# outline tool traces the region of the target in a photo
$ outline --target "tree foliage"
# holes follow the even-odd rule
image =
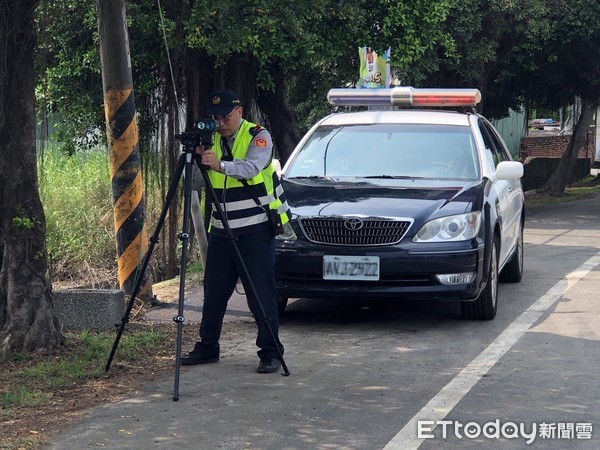
[[[530,98],[546,106],[561,106],[572,103],[575,96],[590,99],[600,99],[600,17],[600,4],[584,0],[553,0],[546,3],[546,7],[542,16],[543,24],[542,46],[531,53],[532,68],[531,75],[527,89]]]
[[[271,100],[289,101],[290,119],[298,124],[296,136],[330,107],[324,103],[326,91],[331,87],[345,86],[357,81],[357,48],[365,44],[381,50],[391,47],[393,73],[402,84],[447,86],[476,86],[484,93],[482,111],[492,117],[500,117],[528,102],[539,104],[564,104],[572,99],[577,86],[594,86],[598,28],[596,4],[583,0],[512,0],[372,1],[326,0],[283,2],[272,0],[214,0],[178,1],[162,2],[167,41],[175,67],[179,102],[196,106],[196,115],[201,114],[205,90],[235,86],[241,90],[248,110],[252,109],[257,99],[279,89],[285,93]],[[89,139],[102,121],[101,90],[93,0],[45,1],[38,22],[42,31],[38,55],[43,75],[38,84],[39,99],[44,99],[49,108],[62,114],[63,141]],[[127,1],[134,77],[140,113],[141,141],[159,130],[159,112],[164,110],[163,100],[172,88],[157,3],[152,0]],[[274,128],[296,126],[278,123],[276,117],[265,117]]]
[[[437,71],[429,73],[425,84],[448,87],[477,87],[482,93],[483,99],[477,110],[491,118],[507,117],[510,109],[519,110],[526,101],[527,93],[519,84],[522,74],[532,67],[530,57],[535,47],[540,45],[539,33],[541,32],[539,23],[543,2],[539,0],[465,0],[453,4],[442,27],[451,38],[453,43],[453,52],[444,54],[438,50],[434,58],[438,67]]]

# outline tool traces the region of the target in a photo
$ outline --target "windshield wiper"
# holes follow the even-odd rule
[[[289,180],[292,179],[304,179],[323,180],[331,180],[331,178],[326,176],[310,175],[312,176],[302,176],[288,177],[284,178]]]
[[[374,179],[420,179],[424,177],[408,176],[402,176],[382,175],[373,175],[369,176],[365,176],[361,178]]]

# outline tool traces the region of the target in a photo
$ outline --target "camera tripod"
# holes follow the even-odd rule
[[[195,152],[195,143],[187,142],[184,135],[184,151],[180,156],[155,230],[150,239],[149,247],[136,277],[134,286],[109,357],[105,367],[105,371],[109,370],[125,326],[128,321],[136,297],[141,287],[142,279],[164,223],[170,204],[175,196],[180,178],[184,173],[184,203],[183,226],[182,232],[178,236],[182,243],[180,263],[180,276],[178,306],[178,313],[173,319],[177,326],[174,391],[173,396],[174,402],[179,399],[180,358],[184,316],[185,275],[187,262],[187,248],[189,236],[189,222],[191,214],[191,203],[193,168],[194,162],[198,166],[205,181],[205,186],[216,209],[222,219],[222,223],[233,248],[241,270],[242,280],[253,295],[251,296],[256,303],[256,309],[262,317],[254,319],[264,322],[276,349],[284,371],[282,375],[289,376],[290,374],[270,323],[270,319],[266,314],[239,249],[236,239],[229,225],[218,198],[211,184],[205,167],[201,163],[200,155]]]

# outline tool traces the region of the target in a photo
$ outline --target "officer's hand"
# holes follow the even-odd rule
[[[202,164],[207,167],[208,167],[213,170],[218,171],[219,171],[220,167],[219,166],[220,161],[216,154],[211,150],[204,150],[201,154],[202,160]]]

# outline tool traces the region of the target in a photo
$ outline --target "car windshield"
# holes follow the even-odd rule
[[[470,128],[465,126],[409,124],[370,124],[368,125],[324,126],[317,128],[305,143],[287,169],[286,178],[333,178],[346,177],[369,178],[417,178],[440,179],[476,179],[479,175],[475,144]]]

